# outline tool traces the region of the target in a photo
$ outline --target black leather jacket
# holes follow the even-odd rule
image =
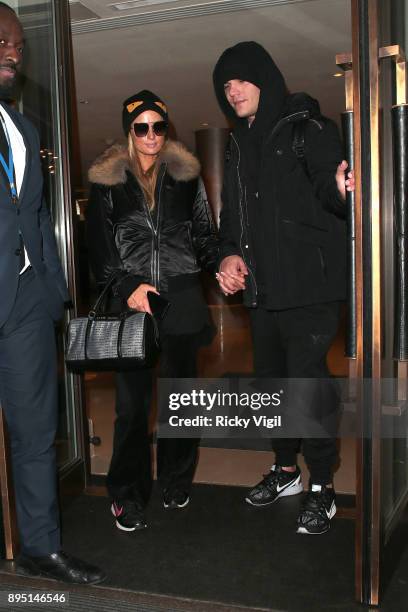
[[[89,253],[92,267],[98,283],[104,284],[113,273],[118,277],[114,289],[114,295],[127,299],[139,284],[144,282],[154,285],[160,292],[176,291],[190,285],[202,268],[213,272],[219,255],[217,234],[203,183],[199,175],[200,167],[198,160],[179,143],[168,140],[159,157],[160,165],[155,195],[156,206],[153,212],[149,211],[142,191],[130,167],[127,149],[118,145],[112,146],[94,162],[88,174],[92,185],[86,217]]]

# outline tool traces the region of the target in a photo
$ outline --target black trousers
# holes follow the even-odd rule
[[[148,428],[150,408],[152,396],[153,371],[149,369],[142,369],[137,371],[121,372],[116,374],[116,418],[114,432],[113,453],[107,479],[108,493],[114,499],[135,499],[144,506],[149,501],[152,485],[152,463]],[[199,439],[171,439],[159,438],[157,442],[157,471],[158,481],[162,489],[172,491],[179,489],[189,493],[197,461]],[[182,336],[168,335],[163,337],[159,369],[159,377],[168,378],[196,378],[196,361],[198,345],[196,334]]]
[[[281,311],[270,311],[260,308],[250,310],[251,324],[254,352],[254,372],[257,377],[278,378],[328,379],[330,376],[326,361],[327,353],[337,332],[339,321],[340,305],[337,301]],[[332,437],[303,438],[303,453],[310,472],[312,482],[316,484],[326,484],[331,483],[337,456],[336,440]],[[300,448],[300,439],[273,438],[273,448],[276,454],[276,464],[290,466],[296,464],[296,455]],[[319,408],[331,413],[336,412],[336,407],[332,404],[338,400],[334,381],[333,386],[327,396],[326,404]]]
[[[0,398],[9,432],[17,519],[22,551],[33,556],[46,555],[60,550],[60,537],[58,503],[56,488],[56,461],[54,444],[57,426],[58,411],[56,341],[54,323],[45,308],[35,281],[35,273],[29,270],[20,277],[17,297],[10,317],[0,330]]]

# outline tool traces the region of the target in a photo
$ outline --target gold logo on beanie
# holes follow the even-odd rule
[[[167,108],[165,104],[160,101],[155,101],[155,104],[161,108],[166,114],[167,112]]]
[[[128,113],[132,113],[135,109],[144,103],[143,101],[135,101],[137,102],[133,102],[127,105],[127,109]]]

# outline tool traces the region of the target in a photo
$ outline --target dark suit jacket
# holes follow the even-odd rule
[[[18,286],[19,274],[19,232],[20,230],[45,305],[51,316],[56,320],[62,317],[65,302],[69,300],[69,296],[57,249],[54,233],[47,207],[42,195],[43,181],[40,160],[40,147],[38,134],[34,126],[22,115],[2,102],[0,102],[14,122],[24,139],[26,150],[26,161],[24,177],[19,196],[19,206],[14,205],[11,199],[9,188],[3,172],[0,173],[0,328],[6,322],[14,303]]]

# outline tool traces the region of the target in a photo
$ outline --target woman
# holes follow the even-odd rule
[[[200,175],[199,161],[179,143],[167,139],[168,117],[166,105],[152,92],[144,90],[126,100],[123,106],[123,128],[128,140],[127,148],[115,144],[95,161],[89,172],[92,188],[87,212],[88,240],[91,263],[98,283],[103,286],[114,273],[113,298],[123,306],[150,313],[148,292],[159,294],[171,303],[160,325],[162,347],[159,376],[169,378],[196,376],[196,357],[198,346],[206,340],[212,328],[199,281],[200,268],[213,271],[218,257],[217,237]],[[118,529],[129,531],[146,527],[144,510],[150,495],[152,483],[148,420],[152,388],[152,370],[142,370],[116,373],[116,418],[114,434],[113,454],[107,480],[108,491],[112,499],[112,509]],[[181,508],[187,505],[197,458],[198,439],[159,439],[157,446],[157,471],[165,508]]]

